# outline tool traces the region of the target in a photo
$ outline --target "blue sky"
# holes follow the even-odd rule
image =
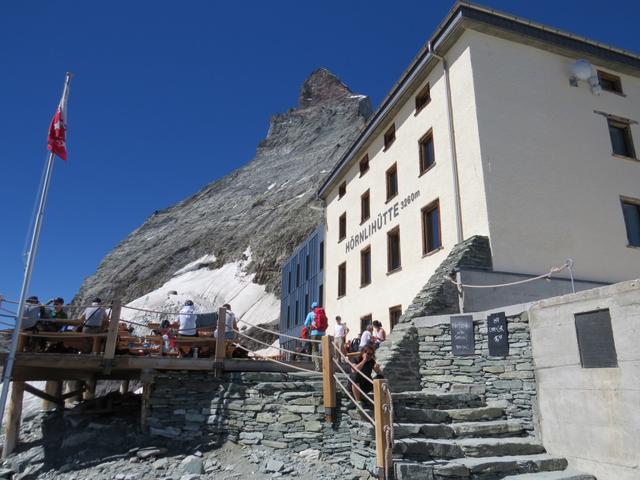
[[[3,2],[0,6],[0,96],[3,108],[0,117],[1,168],[0,191],[2,230],[0,237],[0,294],[16,299],[22,278],[27,234],[46,154],[46,130],[60,96],[65,70],[75,71],[69,102],[68,163],[57,160],[30,292],[45,300],[60,294],[70,301],[85,277],[94,272],[104,255],[156,210],[172,205],[253,158],[257,143],[266,135],[269,116],[295,106],[299,87],[308,74],[318,66],[328,67],[356,92],[369,95],[376,106],[451,7],[452,1],[336,1],[309,2],[288,0],[219,2],[196,0],[180,2],[159,0],[94,2],[42,1]],[[529,1],[487,0],[482,4],[640,53],[640,37],[636,34],[640,3],[629,1],[613,5],[591,1]]]

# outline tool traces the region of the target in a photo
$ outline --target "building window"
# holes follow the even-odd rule
[[[392,124],[390,128],[385,132],[384,137],[384,150],[387,150],[392,144],[395,140],[395,124]]]
[[[401,305],[397,305],[389,308],[389,313],[390,329],[393,330],[393,329],[398,322],[400,318],[402,313],[402,309]]]
[[[339,217],[339,236],[338,240],[339,242],[345,238],[346,236],[346,212]]]
[[[323,304],[323,284],[321,284],[320,286],[319,284],[318,295],[318,302],[321,307]]]
[[[360,259],[361,261],[361,287],[371,284],[371,250],[370,246],[362,250],[361,251]]]
[[[400,269],[401,265],[400,238],[400,231],[398,226],[393,229],[387,233],[388,261],[388,273],[390,273]]]
[[[360,320],[360,332],[364,332],[366,328],[366,327],[372,323],[372,317],[371,313],[361,317]]]
[[[387,202],[398,194],[398,183],[397,164],[394,163],[392,167],[387,170],[386,175],[386,184]]]
[[[295,325],[298,325],[299,323],[299,303],[296,299],[295,310]]]
[[[288,330],[291,327],[290,306],[287,306],[287,309],[286,324]]]
[[[431,168],[435,163],[435,158],[434,149],[432,129],[419,140],[419,161],[420,175],[421,175]]]
[[[361,223],[365,222],[367,220],[370,218],[370,192],[368,189],[361,197]]]
[[[608,118],[608,125],[612,146],[613,154],[631,158],[635,158],[635,152],[632,139],[631,131],[629,123],[619,121]]]
[[[307,293],[305,293],[305,300],[304,309],[305,315],[309,310],[309,294]]]
[[[305,279],[308,280],[309,280],[310,276],[310,257],[309,253],[306,254],[305,265]]]
[[[442,247],[441,236],[441,231],[439,205],[439,201],[437,199],[436,201],[427,206],[422,209],[422,232],[423,254],[427,254]]]
[[[298,262],[296,269],[296,287],[297,289],[300,285],[300,265]]]
[[[288,286],[289,292],[290,294],[293,290],[292,278],[292,274],[290,270],[288,272]]]
[[[319,253],[319,270],[322,270],[324,265],[324,241],[320,242]]]
[[[430,95],[430,88],[428,82],[427,85],[416,95],[415,100],[415,106],[416,114],[420,112],[431,100]]]
[[[369,158],[367,153],[360,161],[359,163],[360,175],[361,176],[363,176],[369,169]]]
[[[628,241],[628,245],[631,246],[640,247],[640,200],[637,200],[624,198],[621,200],[622,204],[623,214],[626,228]]]
[[[620,77],[613,75],[609,73],[598,70],[597,74],[600,85],[603,90],[621,94],[623,94],[621,82]]]
[[[338,199],[341,199],[346,193],[346,181],[339,185],[338,192]]]
[[[338,297],[346,296],[346,262],[345,262],[338,266]]]

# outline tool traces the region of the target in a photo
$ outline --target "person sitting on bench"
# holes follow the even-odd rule
[[[179,337],[197,337],[196,320],[197,318],[195,312],[194,305],[192,300],[187,300],[179,313],[178,318],[179,327],[178,331]],[[182,356],[189,356],[192,354],[192,350],[190,346],[184,346],[180,345],[179,349]]]

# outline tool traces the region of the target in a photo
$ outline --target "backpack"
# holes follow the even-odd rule
[[[350,343],[348,350],[350,353],[357,352],[359,351],[360,339],[360,337],[355,337]]]
[[[314,318],[312,326],[312,329],[323,332],[327,330],[328,324],[328,319],[324,310],[322,307],[316,307],[314,310]]]
[[[308,339],[308,331],[306,327],[304,325],[301,330],[300,338],[303,339]]]

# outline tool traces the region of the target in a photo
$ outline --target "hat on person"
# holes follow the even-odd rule
[[[317,308],[319,304],[317,303],[319,302],[312,302],[311,307],[312,309]]]
[[[64,299],[62,297],[58,297],[54,299],[53,302],[54,305],[64,305]]]
[[[227,310],[231,310],[231,308],[230,304],[226,303],[223,305],[223,309],[224,308]]]
[[[98,297],[97,297],[93,299],[93,303],[100,303],[103,301]]]
[[[37,296],[31,296],[26,299],[27,304],[28,303],[39,303],[39,300]]]
[[[186,300],[185,303],[186,306],[193,306],[193,301],[191,300]]]

